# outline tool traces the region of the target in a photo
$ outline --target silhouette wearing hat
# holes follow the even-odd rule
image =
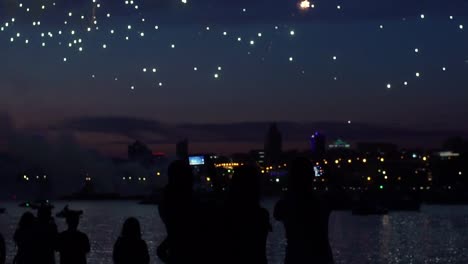
[[[113,259],[115,264],[149,264],[150,259],[146,242],[141,238],[141,230],[139,221],[135,218],[132,217],[127,219],[124,223],[121,233],[121,235],[117,240],[114,246],[113,255]]]
[[[65,218],[68,228],[66,231],[61,232],[58,236],[56,249],[60,255],[60,264],[87,264],[86,256],[90,251],[90,245],[89,240],[87,235],[83,233],[78,230],[79,220],[80,216],[84,212],[80,211],[69,210],[67,205],[61,213]]]
[[[307,263],[328,264],[333,263],[333,257],[328,236],[328,223],[332,208],[328,203],[313,193],[313,166],[309,160],[305,158],[297,158],[291,163],[288,181],[288,190],[285,197],[276,204],[274,211],[274,217],[279,221],[283,222],[285,229],[287,242],[285,264]]]
[[[35,238],[34,245],[36,253],[36,262],[43,264],[55,264],[55,253],[54,249],[58,233],[54,218],[52,216],[52,212],[53,206],[47,203],[41,203],[37,209],[38,210],[34,236]]]
[[[25,264],[38,263],[35,258],[36,254],[35,239],[35,216],[30,212],[25,212],[20,219],[18,226],[15,232],[13,237],[15,244],[17,248],[17,252],[13,261],[14,264]]]

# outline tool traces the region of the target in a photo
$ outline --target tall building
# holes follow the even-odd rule
[[[181,160],[185,160],[188,159],[189,154],[188,145],[189,144],[187,139],[185,139],[176,143],[176,154],[177,158]]]
[[[139,141],[135,141],[134,143],[128,146],[128,156],[129,160],[136,162],[138,162],[144,165],[148,165],[152,163],[153,156],[152,152],[146,145]]]
[[[267,135],[266,136],[264,151],[265,149],[265,159],[267,164],[277,164],[281,162],[282,146],[282,136],[275,123],[274,123],[270,125]]]
[[[310,140],[311,148],[312,155],[314,159],[320,159],[324,158],[326,150],[326,137],[323,133],[316,132],[311,136]]]

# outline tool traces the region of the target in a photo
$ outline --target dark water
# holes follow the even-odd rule
[[[330,235],[336,263],[406,263],[468,263],[468,206],[424,206],[420,212],[397,212],[384,216],[354,216],[347,212],[334,212],[330,220]],[[165,231],[159,217],[155,206],[139,205],[134,202],[75,202],[70,204],[71,208],[83,209],[85,214],[80,225],[81,229],[89,235],[92,245],[92,251],[89,255],[89,263],[112,263],[111,259],[113,243],[118,236],[124,219],[129,216],[136,216],[142,223],[143,235],[149,246],[152,263],[160,263],[155,254],[156,247],[161,242],[165,235]],[[0,232],[7,238],[8,250],[8,263],[11,263],[15,250],[11,239],[20,216],[26,210],[11,203],[0,203],[1,207],[6,207],[8,212],[0,217]],[[274,232],[269,235],[268,244],[268,253],[269,263],[282,263],[285,243],[284,236],[284,231],[281,224],[272,220]],[[60,230],[65,227],[63,219],[56,219]],[[265,201],[265,206],[271,209],[275,201]],[[56,208],[61,208],[65,203],[55,203]]]

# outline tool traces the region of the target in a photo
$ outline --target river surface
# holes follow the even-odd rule
[[[352,264],[375,263],[468,263],[468,206],[423,206],[420,212],[393,212],[384,216],[354,216],[348,211],[341,211],[333,212],[331,217],[329,234],[336,263],[348,263]],[[76,202],[68,203],[72,209],[81,209],[85,211],[80,224],[80,229],[89,235],[92,249],[88,257],[88,263],[112,263],[112,247],[119,234],[122,223],[128,216],[136,216],[142,224],[143,238],[147,241],[151,258],[151,263],[161,263],[156,256],[156,247],[165,238],[165,229],[159,217],[156,206],[140,205],[133,201],[100,202]],[[7,263],[11,263],[15,250],[12,238],[18,221],[22,213],[26,211],[12,203],[0,203],[0,207],[7,207],[7,213],[0,216],[0,231],[6,239],[8,250]],[[268,237],[267,255],[270,263],[282,263],[285,245],[284,230],[281,224],[271,219],[274,231]],[[262,204],[271,211],[274,204],[274,200],[267,200]],[[65,229],[65,224],[63,219],[56,219],[60,231]],[[61,208],[66,204],[58,201],[55,208]]]

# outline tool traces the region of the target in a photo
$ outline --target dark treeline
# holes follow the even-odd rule
[[[267,237],[272,228],[268,211],[260,206],[260,175],[255,166],[245,165],[237,168],[231,180],[228,192],[224,192],[215,186],[209,195],[201,196],[194,193],[194,179],[192,169],[186,161],[179,160],[173,162],[168,169],[168,180],[159,209],[160,216],[167,230],[167,237],[158,245],[157,255],[163,262],[172,264],[185,263],[267,263],[266,250]],[[328,222],[332,207],[313,193],[313,182],[310,176],[314,167],[307,158],[298,158],[291,163],[287,194],[275,205],[274,218],[285,225],[287,243],[285,264],[306,263],[333,264],[333,257],[328,238]],[[58,252],[61,264],[87,264],[87,255],[90,251],[90,243],[87,235],[78,230],[80,217],[83,211],[70,210],[67,205],[57,216],[65,219],[68,227],[66,231],[59,232],[52,216],[52,206],[45,204],[38,208],[37,217],[30,212],[23,213],[13,237],[17,250],[13,264],[55,264],[55,253]],[[136,218],[130,217],[124,222],[120,235],[114,245],[112,257],[115,264],[149,264],[150,258],[146,242],[142,239],[140,224]],[[5,243],[0,234],[0,264],[5,263]]]

